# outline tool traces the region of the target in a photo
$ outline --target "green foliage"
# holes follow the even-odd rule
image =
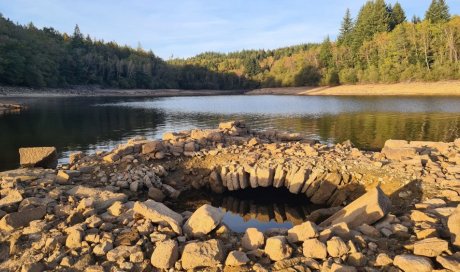
[[[432,23],[440,23],[448,21],[450,18],[449,8],[446,3],[445,0],[432,0],[432,2],[430,6],[425,15],[425,20],[426,20]]]
[[[340,32],[338,37],[337,42],[340,46],[342,44],[347,46],[351,45],[353,31],[354,27],[354,23],[352,18],[351,15],[350,9],[347,9],[341,25]]]
[[[394,6],[392,7],[391,12],[391,29],[394,29],[397,25],[401,24],[406,21],[406,16],[404,11],[402,7],[399,2],[396,2]]]
[[[323,42],[321,45],[320,49],[319,58],[321,67],[328,68],[329,68],[333,67],[334,63],[333,62],[333,57],[332,44],[328,36]]]

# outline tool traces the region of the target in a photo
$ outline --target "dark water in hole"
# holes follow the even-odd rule
[[[28,99],[1,98],[29,104],[29,109],[19,114],[0,116],[0,170],[12,169],[18,166],[18,148],[28,146],[56,146],[63,160],[73,151],[93,152],[97,149],[108,149],[136,135],[142,135],[153,138],[161,137],[164,132],[195,128],[215,128],[221,121],[243,119],[253,128],[259,129],[274,128],[302,133],[311,138],[331,143],[343,141],[349,139],[358,147],[365,149],[379,149],[387,139],[450,141],[460,136],[460,97],[318,97],[296,96],[210,96],[200,97],[147,98],[117,97],[32,98]]]
[[[173,207],[180,211],[189,210],[194,210],[204,204],[209,204],[222,209],[226,212],[223,221],[232,230],[238,232],[243,232],[251,226],[263,231],[272,228],[290,228],[295,225],[300,224],[306,220],[311,212],[324,207],[310,203],[305,195],[297,195],[290,193],[285,187],[277,189],[272,187],[268,188],[259,188],[253,189],[248,189],[230,192],[219,195],[204,191],[190,191],[181,196],[177,201],[172,203]]]

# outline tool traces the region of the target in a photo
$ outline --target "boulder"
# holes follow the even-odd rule
[[[155,267],[161,269],[168,269],[174,266],[175,262],[178,260],[179,254],[179,250],[177,242],[174,240],[167,240],[165,241],[157,242],[154,250],[151,257],[151,264]]]
[[[327,251],[331,257],[340,257],[348,253],[349,251],[349,249],[346,243],[339,237],[332,237],[331,239],[327,241]]]
[[[170,226],[174,232],[180,235],[182,234],[182,227],[183,217],[179,214],[170,209],[162,203],[153,201],[149,199],[143,202],[138,202],[140,201],[135,202],[133,209],[135,212],[150,220],[155,223],[166,225]]]
[[[225,262],[225,265],[230,266],[241,266],[247,264],[249,261],[249,259],[245,253],[241,251],[231,251],[228,255]]]
[[[314,237],[313,239],[309,239],[304,241],[303,246],[303,253],[305,257],[316,259],[325,260],[327,257],[327,249],[326,245]]]
[[[437,238],[429,238],[419,241],[417,241],[414,245],[414,254],[417,255],[425,256],[430,257],[435,257],[439,255],[443,252],[449,251],[448,250],[448,242],[444,240]]]
[[[117,201],[125,202],[127,199],[127,195],[120,193],[115,193],[109,190],[106,190],[102,188],[94,188],[82,186],[76,186],[66,192],[68,195],[75,196],[82,198],[91,198],[94,202],[94,209],[99,210],[105,209],[109,207]]]
[[[451,239],[452,244],[457,247],[460,248],[460,205],[458,205],[454,212],[449,216],[447,225],[450,233]]]
[[[264,234],[255,228],[249,228],[247,229],[246,229],[245,233],[241,241],[242,247],[247,250],[254,250],[263,247],[265,242]]]
[[[196,210],[185,223],[183,229],[186,234],[191,237],[202,237],[210,232],[218,226],[221,222],[225,213],[220,208],[216,208],[208,204],[205,204]]]
[[[329,199],[337,188],[342,178],[340,174],[336,172],[331,172],[333,173],[328,173],[325,178],[320,184],[318,189],[313,195],[310,199],[311,202],[315,204],[325,204]]]
[[[391,201],[383,192],[379,187],[370,190],[362,196],[357,199],[331,216],[320,224],[321,228],[340,223],[347,223],[350,228],[355,228],[364,224],[370,225],[382,218],[388,213],[391,207]]]
[[[18,228],[28,226],[31,221],[36,220],[42,219],[46,214],[46,206],[40,206],[33,208],[27,208],[20,211],[7,214],[0,220],[0,230],[10,231],[14,230]]]
[[[193,242],[186,244],[183,251],[181,260],[183,268],[187,270],[202,267],[215,267],[219,265],[223,262],[225,255],[224,249],[223,245],[221,241],[216,239],[212,239],[207,241],[201,242]]]
[[[416,256],[409,254],[404,254],[400,255],[397,255],[394,259],[393,264],[402,270],[406,272],[411,272],[415,271],[420,272],[430,272],[434,269],[433,268],[431,261],[426,257]]]
[[[384,147],[382,150],[382,154],[384,154],[386,158],[393,160],[400,160],[408,158],[413,158],[417,156],[416,149],[411,147],[395,148],[388,147]]]
[[[53,168],[57,168],[58,159],[57,152],[55,147],[31,147],[27,148],[19,148],[20,162],[21,167],[34,167]]]
[[[268,257],[273,261],[277,261],[285,259],[290,257],[293,251],[292,249],[287,242],[286,238],[283,236],[275,236],[267,239],[266,245],[264,250]]]
[[[275,173],[275,169],[271,168],[267,168],[259,167],[257,170],[257,176],[258,186],[265,187],[269,187],[273,185],[273,182]]]
[[[307,221],[288,230],[288,234],[287,238],[290,243],[294,243],[304,241],[311,238],[317,237],[319,233],[318,233],[317,225],[309,221]]]

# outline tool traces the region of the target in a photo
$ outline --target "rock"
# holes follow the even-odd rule
[[[313,238],[318,236],[318,230],[316,224],[313,223],[309,221],[307,221],[288,230],[288,234],[287,238],[290,243],[302,242],[308,239]]]
[[[292,249],[288,244],[286,238],[283,236],[275,236],[267,239],[266,245],[264,250],[265,252],[271,260],[276,261],[282,260],[290,257],[292,253]]]
[[[347,264],[354,267],[364,267],[367,263],[368,259],[367,258],[363,253],[359,252],[353,252],[355,253],[350,253],[347,258]]]
[[[149,188],[148,193],[149,198],[155,200],[153,201],[162,202],[164,200],[165,196],[163,192],[161,190],[154,187],[150,187],[152,188]]]
[[[382,218],[388,213],[391,207],[391,201],[383,192],[379,187],[370,190],[365,194],[343,208],[321,223],[320,226],[324,227],[341,223],[347,223],[350,228],[355,228],[364,224],[370,225]]]
[[[452,256],[438,256],[436,257],[436,261],[443,266],[443,267],[452,271],[460,271],[460,253],[457,253]]]
[[[177,242],[174,240],[165,240],[167,241],[157,242],[154,250],[151,257],[151,263],[154,267],[162,269],[168,269],[174,266],[175,262],[178,260],[179,254],[179,250]]]
[[[385,253],[380,253],[377,257],[375,262],[375,266],[379,267],[381,266],[385,266],[389,265],[393,263],[393,260]]]
[[[138,201],[134,204],[133,211],[140,214],[155,223],[166,225],[168,225],[172,228],[174,232],[180,235],[182,234],[182,227],[183,217],[179,214],[170,209],[162,203],[156,202],[152,200],[147,200],[143,202]]]
[[[183,251],[181,260],[183,268],[187,270],[202,267],[215,267],[221,265],[225,256],[224,249],[221,241],[216,239],[206,241],[202,242],[193,242],[186,244]]]
[[[228,255],[226,261],[225,260],[225,265],[230,266],[241,266],[247,264],[249,261],[249,259],[245,253],[241,251],[231,251]]]
[[[316,259],[325,260],[327,257],[327,248],[325,244],[318,240],[319,239],[313,238],[315,239],[309,239],[304,241],[303,246],[303,253],[305,257],[313,258]]]
[[[433,223],[437,222],[437,219],[430,216],[423,212],[417,210],[413,210],[410,215],[411,219],[415,222],[429,222]]]
[[[31,221],[41,219],[45,216],[46,212],[46,206],[40,206],[35,208],[30,208],[24,209],[20,211],[11,213],[4,216],[0,221],[0,230],[10,231],[14,230],[18,228],[27,226]]]
[[[99,244],[96,245],[93,249],[93,253],[98,256],[105,256],[109,251],[113,249],[113,245],[111,242],[107,241],[104,241]]]
[[[163,141],[157,140],[153,141],[150,141],[142,145],[142,154],[148,154],[162,151],[164,150],[164,146],[162,142]]]
[[[21,194],[18,190],[12,189],[14,190],[10,190],[6,196],[1,199],[0,200],[0,208],[4,207],[9,206],[22,201],[23,199],[22,195]]]
[[[76,249],[81,247],[81,245],[83,237],[83,233],[81,230],[74,228],[70,229],[70,230],[66,239],[66,246],[71,249]]]
[[[115,201],[107,210],[109,214],[111,214],[113,216],[120,216],[125,210],[123,203],[120,201]]]
[[[452,244],[458,248],[460,248],[460,205],[458,205],[454,212],[449,216],[447,225],[451,236],[451,240]]]
[[[344,265],[335,263],[334,262],[331,266],[330,272],[357,272],[357,269],[355,267],[351,266]]]
[[[208,204],[205,204],[196,210],[185,223],[183,229],[186,234],[191,237],[202,237],[210,232],[214,229],[220,224],[225,213],[219,208],[216,208]]]
[[[393,264],[398,267],[402,270],[406,272],[411,272],[415,271],[420,272],[431,272],[433,269],[430,259],[426,258],[427,257],[416,256],[408,254],[403,254],[401,255],[397,255],[394,259]]]
[[[414,254],[417,255],[425,256],[430,257],[434,257],[439,255],[443,252],[449,251],[448,250],[448,242],[444,240],[437,238],[429,238],[419,241],[417,241],[414,245]]]
[[[217,170],[213,170],[215,171],[212,171],[209,177],[209,183],[211,190],[215,193],[221,194],[222,193],[225,191],[225,187],[223,186],[222,179],[218,171]]]
[[[57,167],[58,160],[57,152],[55,147],[31,147],[27,148],[19,148],[20,160],[20,165],[23,167],[36,167],[51,168],[53,169]]]
[[[133,254],[137,252],[142,252],[139,246],[131,246],[121,245],[109,251],[106,255],[107,260],[112,262],[116,262],[120,263],[120,262],[124,261],[124,259],[128,258]]]
[[[94,200],[94,208],[97,210],[105,209],[109,207],[117,201],[125,202],[127,200],[127,196],[122,193],[115,193],[111,191],[100,188],[93,188],[82,186],[76,186],[66,192],[68,195],[75,196],[82,198],[90,198]]]
[[[241,241],[242,247],[247,250],[254,250],[263,247],[265,242],[264,234],[256,229],[257,228],[250,228],[246,229],[245,233]]]
[[[304,257],[300,256],[302,257],[296,257],[279,261],[275,262],[273,266],[273,270],[276,271],[295,271],[289,268],[292,268],[297,267],[297,268],[301,267],[303,269],[299,271],[311,271],[309,270],[305,270],[305,266],[311,269],[318,270],[320,269],[319,263],[317,261],[310,258]]]
[[[325,204],[329,199],[337,188],[342,178],[340,174],[336,172],[331,172],[333,173],[328,173],[324,179],[320,184],[318,189],[310,199],[312,203],[317,204]]]
[[[349,251],[349,249],[346,243],[339,237],[332,237],[331,239],[327,241],[327,251],[331,257],[340,257],[348,253]]]

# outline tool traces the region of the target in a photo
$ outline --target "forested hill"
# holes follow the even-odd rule
[[[151,52],[101,41],[83,36],[77,26],[72,35],[62,34],[51,28],[38,29],[31,24],[23,27],[0,16],[0,85],[43,87],[63,87],[75,85],[96,85],[115,88],[132,88],[231,89],[247,89],[261,87],[273,87],[367,83],[389,83],[405,81],[430,81],[460,79],[459,53],[460,49],[460,17],[450,15],[449,9],[444,0],[433,0],[423,19],[415,17],[408,21],[401,4],[389,5],[383,0],[372,0],[364,5],[354,19],[348,10],[345,14],[337,42],[327,38],[320,44],[308,44],[272,50],[248,50],[227,54],[208,52],[186,59],[162,60]]]
[[[76,85],[98,85],[105,87],[128,89],[135,88],[158,89],[248,89],[257,87],[259,83],[231,73],[221,73],[191,64],[177,66],[169,64],[151,52],[119,45],[113,42],[105,42],[85,37],[76,25],[73,35],[62,34],[51,28],[38,29],[32,24],[25,26],[16,24],[0,15],[0,85],[39,87],[64,87]]]

